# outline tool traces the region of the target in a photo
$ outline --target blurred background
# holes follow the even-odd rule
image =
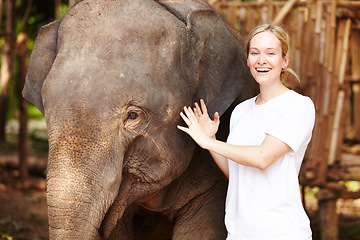
[[[360,49],[360,1],[336,0],[297,0],[279,1],[265,0],[251,1],[229,0],[209,0],[210,4],[244,37],[257,24],[271,22],[283,25],[290,34],[292,51],[290,67],[300,76],[301,85],[289,76],[287,83],[289,87],[312,98],[316,107],[316,123],[312,141],[307,152],[299,177],[305,208],[310,216],[315,240],[351,240],[360,239]],[[48,239],[48,231],[45,182],[48,146],[45,120],[42,113],[22,98],[21,93],[25,79],[27,66],[37,33],[40,27],[63,16],[68,11],[69,1],[61,0],[0,0],[0,125],[0,239]]]
[[[47,239],[48,235],[45,175],[46,177],[47,148],[48,148],[46,127],[43,114],[32,105],[27,103],[21,96],[21,92],[26,74],[27,66],[37,33],[40,27],[62,16],[68,10],[68,1],[54,0],[0,0],[0,61],[1,65],[0,84],[0,239]]]

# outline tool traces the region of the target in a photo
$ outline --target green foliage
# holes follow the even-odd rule
[[[340,226],[339,229],[339,238],[343,240],[356,240],[354,239],[360,240],[360,228],[359,224],[352,224],[354,225],[344,226]]]
[[[33,104],[29,104],[28,107],[28,115],[29,119],[34,119],[41,120],[45,117],[44,116],[40,111],[39,109],[38,111],[38,107],[37,109]]]
[[[29,1],[16,1],[15,31],[15,38],[20,32],[24,31],[28,36],[27,47],[29,58],[32,51],[37,34],[40,27],[53,21],[56,20],[55,7],[55,1],[43,0],[32,0],[32,3],[28,17],[24,18],[25,17]],[[18,114],[19,105],[18,96],[16,92],[19,76],[19,69],[16,58],[13,67],[13,74],[9,89],[9,94],[7,110],[7,121],[15,118]],[[30,119],[43,119],[43,114],[33,106],[29,104],[29,109],[28,111]],[[68,11],[68,0],[61,0],[60,15],[62,16]],[[4,1],[3,14],[3,20],[0,27],[0,31],[4,31],[6,22],[6,5]],[[2,53],[4,45],[4,37],[0,37],[0,53]],[[1,63],[1,54],[0,55],[0,65]]]
[[[234,26],[234,28],[238,31],[240,31],[241,27],[240,23],[236,22]]]
[[[31,221],[36,225],[39,226],[43,226],[44,224],[44,220],[38,217],[34,214],[31,214],[30,217]]]
[[[65,15],[69,8],[67,4],[62,4],[61,7],[61,11],[60,9],[61,14],[61,18],[62,17]]]
[[[0,235],[1,239],[8,240],[13,240],[14,238],[10,235],[9,234],[0,232]]]
[[[31,39],[35,39],[37,33],[40,27],[56,19],[55,8],[55,1],[43,0],[32,0],[32,3],[29,16],[26,22],[27,23],[23,23],[23,18],[27,7],[28,1],[17,1],[17,7],[16,5],[17,13],[17,29],[16,27],[17,32],[20,32],[23,24],[25,24],[26,32]],[[61,0],[61,12],[63,13],[67,10],[68,0]]]
[[[36,120],[38,127],[36,127],[32,128],[30,132],[29,137],[31,141],[31,146],[33,152],[34,150],[34,153],[41,154],[47,153],[48,151],[48,135],[46,130],[44,126],[46,125],[44,117],[40,120]]]
[[[345,181],[344,184],[347,188],[347,190],[352,192],[356,192],[360,191],[360,182],[356,181]]]
[[[34,129],[30,132],[30,139],[35,142],[49,143],[48,142],[48,136],[46,131],[45,130],[37,129],[36,128]]]

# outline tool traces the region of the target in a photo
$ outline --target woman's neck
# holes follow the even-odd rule
[[[280,85],[272,86],[265,86],[267,87],[260,86],[260,93],[257,98],[256,100],[256,104],[259,105],[263,104],[280,95],[290,90],[281,83]]]

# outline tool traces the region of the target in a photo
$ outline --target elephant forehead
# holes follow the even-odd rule
[[[103,109],[101,106],[107,106],[107,109],[114,109],[133,103],[136,105],[149,109],[155,113],[164,114],[174,114],[169,110],[175,108],[176,113],[180,110],[181,106],[185,105],[184,101],[190,99],[191,94],[186,91],[186,86],[181,84],[181,74],[173,69],[168,69],[168,71],[163,73],[160,70],[157,72],[153,70],[145,71],[146,67],[142,64],[143,69],[134,72],[128,69],[119,69],[116,71],[103,71],[95,66],[91,66],[87,69],[79,69],[72,65],[64,73],[62,67],[56,66],[51,70],[43,86],[43,96],[46,100],[46,104],[54,104],[53,107],[60,106],[91,105],[94,107],[98,106]],[[64,66],[71,65],[71,61],[68,61]]]
[[[137,99],[142,94],[142,100],[150,105],[162,103],[165,105],[177,101],[185,96],[194,74],[190,74],[189,67],[185,68],[184,63],[192,61],[185,56],[191,56],[189,46],[189,34],[184,24],[154,1],[85,1],[77,5],[64,17],[58,32],[58,54],[48,77],[48,81],[61,77],[61,81],[54,81],[57,93],[71,89],[78,90],[80,94],[86,94],[96,99],[109,97],[109,103],[116,103],[115,98]]]
[[[170,65],[175,67],[181,63],[182,50],[189,51],[188,40],[189,33],[184,24],[170,13],[163,7],[154,1],[141,1],[134,0],[130,1],[86,1],[78,5],[65,16],[59,28],[58,35],[58,52],[67,55],[68,57],[80,63],[92,61],[92,64],[100,65],[104,70],[111,71],[123,68],[130,69],[141,65],[141,71],[151,71],[147,69],[160,71]],[[135,69],[131,71],[137,71],[140,69]]]
[[[155,1],[144,0],[118,1],[97,1],[91,0],[89,1],[84,1],[69,11],[62,21],[59,30],[58,43],[61,47],[84,48],[99,46],[104,46],[118,42],[122,43],[126,43],[130,46],[133,41],[135,47],[139,44],[144,44],[157,46],[162,41],[179,41],[187,33],[185,24],[178,19]],[[142,46],[143,50],[147,46]]]

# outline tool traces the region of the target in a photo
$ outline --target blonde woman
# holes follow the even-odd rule
[[[188,134],[203,148],[209,150],[215,162],[229,180],[226,204],[225,224],[228,232],[227,240],[310,240],[312,236],[309,219],[302,206],[298,178],[300,168],[307,146],[310,141],[315,119],[315,112],[314,105],[310,98],[301,95],[283,85],[282,76],[286,70],[298,77],[292,70],[288,69],[290,44],[288,35],[280,26],[268,24],[257,26],[249,35],[247,45],[247,62],[251,72],[260,87],[260,92],[257,96],[239,104],[232,113],[230,123],[230,132],[226,143],[216,140],[215,136],[219,125],[219,115],[215,112],[214,121],[210,119],[204,101],[200,99],[200,107],[196,102],[194,110],[187,106],[180,114],[188,127],[177,127]]]

